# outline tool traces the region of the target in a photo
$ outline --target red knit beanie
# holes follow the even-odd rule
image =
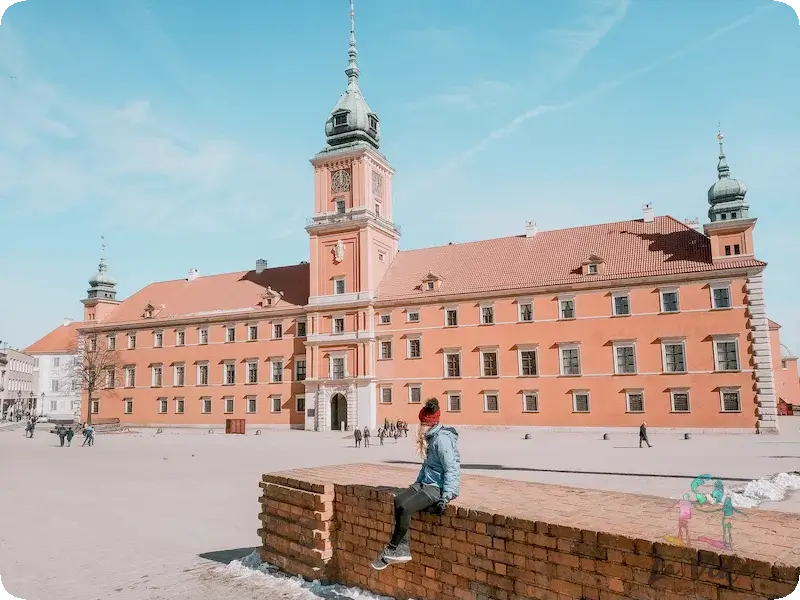
[[[421,410],[419,414],[419,420],[421,425],[430,426],[437,425],[440,420],[440,412],[439,403],[436,398],[430,398]]]

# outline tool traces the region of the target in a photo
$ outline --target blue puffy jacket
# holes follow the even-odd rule
[[[460,492],[460,457],[457,445],[458,433],[454,428],[437,425],[427,433],[428,451],[417,478],[416,482],[425,485],[436,485],[442,492],[442,499],[447,502],[457,497]]]

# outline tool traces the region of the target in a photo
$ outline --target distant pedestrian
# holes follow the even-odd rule
[[[83,432],[84,434],[84,440],[81,447],[88,445],[89,446],[93,446],[94,438],[94,429],[91,425],[86,427],[85,427]]]
[[[69,447],[71,446],[71,442],[74,436],[74,432],[72,428],[70,426],[65,433],[66,440],[67,442],[67,446]]]
[[[386,429],[382,427],[378,429],[378,435],[381,447],[382,446],[384,445],[384,439],[386,435]]]
[[[362,439],[362,434],[361,430],[357,427],[354,432],[355,445],[356,447],[360,447]]]
[[[369,427],[365,426],[363,431],[364,447],[369,447],[370,437],[371,435]]]
[[[652,445],[649,443],[645,421],[640,425],[639,432],[639,447],[642,448],[642,442],[646,443],[649,448]]]
[[[57,434],[60,442],[60,446],[63,447],[65,442],[66,434],[66,430],[63,426],[59,426],[56,431]]]
[[[403,428],[404,435],[407,439],[409,429],[407,421],[403,420],[402,424]]]

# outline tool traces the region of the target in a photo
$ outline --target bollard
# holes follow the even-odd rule
[[[213,429],[209,429],[208,432],[208,434],[212,434],[214,433]]]
[[[162,428],[158,428],[156,434],[160,434],[164,432],[163,431]]]
[[[255,435],[261,435],[261,430],[256,430]]]
[[[527,440],[531,439],[531,435],[529,434],[525,434],[524,437],[525,440]]]
[[[684,434],[684,439],[687,440],[691,439],[691,434],[687,433]]]
[[[610,439],[610,435],[608,433],[604,433],[603,436],[603,440],[608,440]]]

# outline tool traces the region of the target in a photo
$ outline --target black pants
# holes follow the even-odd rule
[[[441,498],[441,491],[438,487],[430,485],[423,485],[415,483],[395,497],[395,528],[389,546],[395,548],[403,542],[407,542],[407,536],[413,514],[428,509],[437,503]]]
[[[642,442],[646,443],[648,447],[651,447],[651,443],[650,445],[648,438],[645,436],[640,436],[639,443],[639,447],[642,447]]]

